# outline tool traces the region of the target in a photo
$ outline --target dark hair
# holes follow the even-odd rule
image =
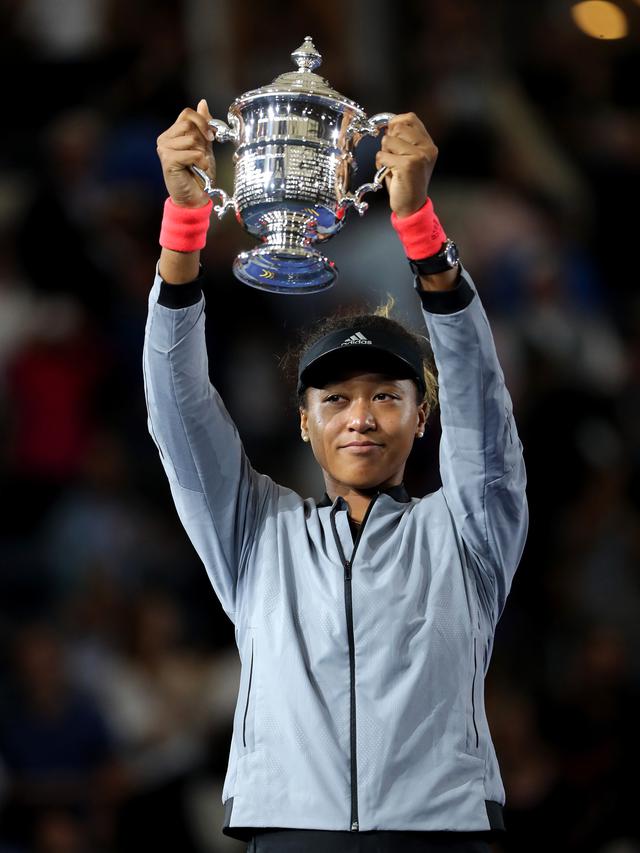
[[[418,405],[426,401],[428,405],[427,416],[438,406],[438,390],[437,371],[430,346],[426,338],[416,334],[390,315],[395,302],[394,297],[389,297],[388,301],[370,313],[349,309],[336,311],[332,316],[319,320],[309,328],[303,329],[299,334],[297,343],[290,347],[280,361],[280,365],[293,390],[293,404],[298,408],[304,408],[306,404],[306,390],[299,394],[297,392],[298,365],[305,352],[324,336],[343,327],[357,325],[365,334],[369,332],[374,334],[376,330],[392,328],[397,333],[404,337],[422,352],[422,363],[426,390],[423,396],[416,383]]]

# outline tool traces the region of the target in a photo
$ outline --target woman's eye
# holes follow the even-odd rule
[[[380,392],[374,396],[377,398],[381,397],[385,397],[391,399],[396,399],[394,396],[387,392]]]
[[[340,396],[341,395],[334,394],[330,395],[325,398],[325,402],[335,402],[341,399]]]

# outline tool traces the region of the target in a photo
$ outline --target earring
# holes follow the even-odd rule
[[[302,440],[305,442],[309,442],[309,436],[304,434],[301,434]]]
[[[422,438],[424,436],[424,432],[421,432],[417,434],[418,439],[419,438]]]

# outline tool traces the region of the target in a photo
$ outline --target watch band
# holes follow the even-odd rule
[[[459,263],[459,253],[456,244],[451,240],[447,239],[443,245],[439,253],[427,258],[417,260],[413,259],[409,259],[409,263],[412,270],[416,275],[431,275],[445,271],[457,267]]]

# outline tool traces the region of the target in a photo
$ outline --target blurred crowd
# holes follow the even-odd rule
[[[148,294],[153,280],[164,189],[154,141],[184,107],[204,97],[220,119],[233,98],[291,68],[289,54],[309,33],[325,58],[319,73],[370,113],[416,111],[441,150],[430,193],[446,230],[456,240],[488,313],[525,451],[531,524],[528,543],[498,630],[485,698],[507,794],[507,836],[493,846],[504,853],[554,849],[584,853],[638,853],[640,830],[635,814],[640,698],[640,304],[633,261],[640,168],[640,6],[627,2],[631,34],[619,43],[589,39],[574,27],[567,2],[486,0],[328,3],[283,0],[277,5],[205,0],[1,0],[0,33],[5,123],[0,161],[0,714],[0,853],[126,853],[143,849],[212,853],[245,849],[221,834],[222,794],[239,672],[233,631],[175,514],[156,449],[147,433],[140,361]],[[213,222],[203,257],[211,376],[228,406],[255,467],[304,495],[322,496],[324,487],[309,449],[300,442],[292,394],[280,373],[279,360],[306,322],[346,303],[372,308],[393,293],[402,319],[419,330],[421,317],[401,247],[389,224],[387,199],[381,192],[364,218],[354,217],[326,249],[342,271],[331,292],[303,297],[279,297],[243,287],[229,272],[236,252],[253,243],[234,221]],[[439,488],[437,412],[407,469],[406,485],[416,497]],[[219,184],[231,190],[233,180],[230,145],[218,148]],[[360,145],[358,179],[372,174],[376,141]]]

